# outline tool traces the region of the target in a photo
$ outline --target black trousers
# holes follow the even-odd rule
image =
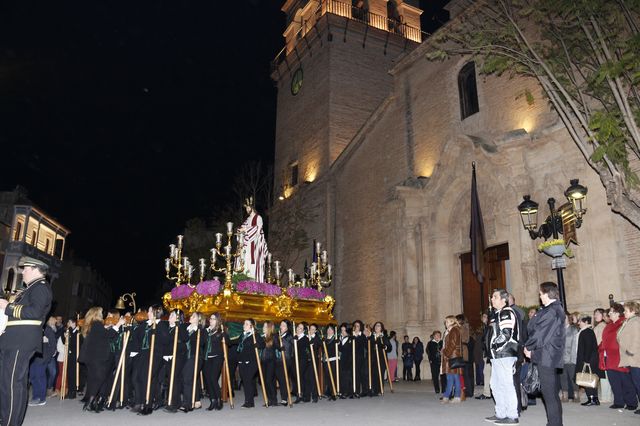
[[[296,370],[295,359],[293,360],[291,373],[291,378],[293,393],[297,396],[303,396],[305,392],[306,382],[305,377],[306,379],[307,370],[312,368],[309,360],[308,364],[306,359],[300,358],[298,366]],[[300,388],[298,388],[298,376],[300,380]]]
[[[331,377],[329,373],[330,370],[333,377],[333,382],[336,388],[336,393],[340,393],[340,389],[338,387],[336,371],[336,365],[335,360],[328,363],[326,362],[323,363],[324,377],[324,386],[325,384],[324,394],[328,396],[333,396],[333,388],[331,382]]]
[[[637,407],[638,403],[634,386],[630,373],[628,373],[612,370],[608,370],[607,373],[613,394],[614,398],[614,405],[625,405],[631,407]]]
[[[284,369],[283,358],[279,358],[281,359],[276,360],[276,368],[275,373],[280,389],[281,401],[288,401],[287,387],[287,383]],[[295,371],[291,369],[293,364],[295,370],[295,362],[293,358],[287,358],[286,361],[288,378],[295,382]]]
[[[515,364],[515,372],[513,376],[514,382],[514,386],[516,391],[517,397],[517,401],[518,413],[522,413],[522,402],[521,375],[522,361],[517,360]]]
[[[386,370],[386,366],[384,362],[384,358],[382,358],[382,353],[376,361],[376,358],[375,348],[372,352],[372,363],[371,367],[372,373],[372,389],[373,393],[377,395],[381,393],[380,383],[381,383],[379,376],[378,370],[378,366],[380,366],[380,374],[383,379]]]
[[[261,360],[265,388],[267,395],[267,399],[270,406],[278,405],[277,401],[276,382],[275,372],[276,368],[276,359],[271,359],[267,360]]]
[[[466,397],[473,397],[474,393],[474,386],[475,382],[474,377],[474,370],[473,363],[466,361],[463,371],[464,383],[465,388],[464,391]]]
[[[175,369],[173,379],[173,385],[171,397],[171,401],[169,401],[169,387],[171,383],[171,371],[172,359],[165,363],[164,369],[166,378],[164,381],[167,383],[167,405],[173,408],[177,408],[180,406],[181,396],[183,389],[183,378],[182,374],[186,360],[184,357],[178,356],[175,362]]]
[[[135,364],[135,367],[132,372],[135,397],[134,396],[135,404],[146,404],[146,394],[150,361],[148,350],[144,350],[138,354],[135,358],[140,357]],[[163,363],[163,359],[157,353],[153,360],[153,364],[151,378],[149,399],[149,403],[151,403],[160,396],[160,387],[161,381],[159,375]]]
[[[557,372],[557,368],[545,367],[538,365],[538,368],[542,395],[546,411],[547,419],[547,426],[562,426],[563,422],[562,417],[562,405],[559,397],[560,383],[560,376]]]
[[[68,397],[75,397],[78,390],[78,388],[82,389],[82,387],[76,384],[76,372],[77,368],[76,359],[75,355],[70,354],[69,359],[67,365],[67,382],[66,386],[68,390]]]
[[[22,425],[26,411],[28,395],[28,379],[29,363],[35,352],[34,350],[5,349],[0,349],[0,425],[6,426]]]
[[[409,381],[413,380],[412,371],[412,367],[404,363],[404,360],[403,363],[403,380],[409,380]]]
[[[256,362],[243,363],[245,362],[239,362],[238,366],[244,392],[245,399],[245,403],[252,405],[254,404],[254,395],[256,391],[255,377],[257,373],[258,369]]]
[[[202,361],[198,360],[197,366],[195,357],[186,360],[182,372],[182,387],[183,401],[182,406],[185,407],[192,408],[192,401],[196,402],[201,400],[201,387],[199,381],[199,373],[202,367]],[[193,397],[194,381],[194,369],[196,370],[195,375],[195,398]]]
[[[307,364],[304,375],[303,398],[305,400],[309,400],[311,397],[316,398],[318,397],[318,387],[312,361],[308,359]],[[316,368],[319,366],[316,362]]]
[[[221,399],[221,391],[219,382],[224,362],[223,356],[216,356],[206,360],[203,367],[203,372],[205,385],[211,399]]]
[[[414,380],[421,380],[420,373],[421,372],[420,367],[422,360],[414,360],[415,369],[416,369],[415,373]]]
[[[340,388],[339,392],[345,396],[353,396],[353,375],[351,366],[345,362],[340,362]]]
[[[440,370],[441,364],[438,362],[430,362],[430,366],[431,374],[434,386],[435,393],[437,394],[441,393],[441,386]],[[444,390],[443,386],[442,390]]]

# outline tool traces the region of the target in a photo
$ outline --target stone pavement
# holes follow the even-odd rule
[[[249,425],[254,426],[263,422],[270,424],[307,426],[312,425],[342,425],[349,424],[353,426],[394,425],[453,425],[457,426],[488,425],[483,419],[493,414],[493,402],[472,399],[456,405],[443,405],[438,402],[430,380],[416,383],[395,383],[395,393],[386,392],[384,397],[331,401],[322,400],[318,403],[301,403],[291,408],[279,407],[244,409],[240,407],[243,401],[242,392],[236,392],[236,409],[230,410],[227,405],[222,411],[207,412],[203,409],[188,413],[169,414],[159,410],[148,416],[139,416],[124,410],[113,412],[91,413],[82,411],[81,405],[77,400],[65,401],[50,398],[44,407],[28,407],[24,425],[29,426],[64,425],[68,426],[93,425],[173,425],[181,423],[191,426],[210,424],[220,421],[233,425]],[[564,403],[564,426],[585,426],[589,425],[608,426],[640,426],[640,416],[631,412],[608,409],[609,404],[596,407],[584,407],[574,403]],[[546,422],[543,404],[529,408],[520,419],[520,424],[527,426],[544,426]],[[257,398],[256,404],[262,400]]]

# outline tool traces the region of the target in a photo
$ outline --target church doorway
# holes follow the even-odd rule
[[[472,272],[471,263],[471,252],[460,254],[462,284],[463,312],[469,323],[472,330],[477,329],[480,325],[480,314],[488,308],[490,293],[492,289],[501,288],[509,289],[509,252],[508,243],[487,248],[484,256],[485,270],[485,278],[483,286],[478,282],[475,276]]]

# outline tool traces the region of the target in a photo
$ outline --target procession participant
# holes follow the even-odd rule
[[[365,324],[363,334],[365,338],[365,361],[363,367],[364,373],[363,382],[363,386],[366,390],[364,394],[370,397],[377,396],[373,390],[373,371],[375,368],[375,349],[372,343],[372,330],[370,324]]]
[[[295,365],[292,339],[293,339],[289,330],[289,323],[285,320],[281,320],[279,328],[280,328],[279,337],[276,342],[277,347],[276,354],[276,377],[280,389],[281,399],[280,404],[284,406],[288,405],[289,394],[287,390],[288,386],[287,378],[295,378]],[[285,368],[287,369],[286,374],[285,373]]]
[[[297,355],[297,370],[294,370],[295,376],[295,380],[293,380],[296,397],[295,403],[306,402],[310,402],[311,389],[309,389],[306,378],[308,373],[307,370],[311,368],[310,364],[309,339],[305,332],[307,324],[305,322],[297,323],[296,330],[296,334],[294,337],[294,355]]]
[[[354,396],[357,398],[368,395],[368,378],[367,373],[368,369],[366,349],[367,349],[367,337],[363,334],[364,326],[363,321],[357,320],[352,323],[352,338],[355,349],[355,387]]]
[[[182,387],[183,401],[180,410],[184,412],[188,412],[201,407],[201,388],[197,382],[199,373],[203,363],[204,355],[204,343],[206,343],[202,329],[203,318],[201,313],[193,312],[189,319],[189,325],[187,329],[188,336],[186,361],[182,370]],[[195,388],[195,398],[193,394]]]
[[[243,261],[244,273],[253,278],[258,282],[264,282],[264,267],[267,254],[267,244],[264,235],[262,218],[255,209],[253,197],[248,197],[243,204],[248,216],[239,229],[239,232],[243,235],[242,246],[244,254],[242,260],[239,256],[236,260],[236,269],[240,268],[240,262]]]
[[[224,329],[224,324],[218,313],[213,313],[209,319],[209,326],[206,330],[206,336],[203,372],[204,374],[205,385],[210,398],[210,406],[206,409],[209,411],[214,410],[222,410],[223,404],[219,382],[223,366],[224,358],[224,351],[222,346],[224,338],[225,345],[230,339]]]
[[[143,339],[140,334],[144,335],[144,330],[148,320],[148,311],[140,309],[131,317],[131,322],[128,326],[129,332],[128,342],[126,350],[126,360],[124,364],[125,370],[124,402],[126,407],[135,410],[135,397],[136,387],[135,383],[138,378],[139,371],[142,359],[139,355]]]
[[[21,271],[26,288],[19,293],[11,303],[6,299],[0,298],[0,310],[4,309],[8,319],[5,332],[0,336],[0,423],[4,426],[22,425],[27,404],[28,392],[27,385],[29,362],[35,352],[42,351],[43,337],[43,331],[42,326],[51,307],[52,294],[50,285],[45,278],[48,268],[44,262],[28,257],[20,257],[18,267]]]
[[[325,386],[324,393],[330,400],[336,400],[336,395],[334,395],[334,386],[336,394],[339,392],[336,381],[337,376],[336,363],[340,354],[336,352],[336,338],[334,328],[332,325],[328,325],[326,331],[326,336],[323,340],[323,356],[322,356],[325,367],[324,368],[324,382]]]
[[[319,396],[318,394],[319,382],[319,373],[317,370],[319,364],[318,357],[322,341],[317,331],[318,329],[317,324],[309,325],[308,341],[309,339],[308,366],[305,378],[305,387],[308,387],[312,401],[317,404]]]
[[[182,375],[186,361],[187,347],[189,336],[184,318],[184,313],[177,309],[170,312],[167,323],[162,322],[163,326],[159,326],[159,331],[163,345],[162,355],[167,385],[167,404],[163,411],[173,413],[177,412],[181,399],[181,395],[183,391],[183,382]]]
[[[79,348],[76,346],[79,342],[81,346],[84,339],[80,330],[77,326],[77,320],[74,318],[70,318],[67,322],[67,326],[69,339],[67,347],[68,352],[67,355],[67,371],[66,386],[68,391],[66,399],[75,399],[80,384],[76,382],[77,378],[77,374],[76,369],[78,360]],[[64,345],[66,342],[66,336],[64,333],[61,338]]]
[[[265,343],[265,347],[261,352],[260,356],[265,384],[265,387],[268,399],[269,406],[274,406],[278,405],[275,379],[276,357],[276,350],[278,337],[274,333],[274,324],[270,321],[266,321],[263,325],[263,332],[262,336]]]
[[[104,321],[104,325],[107,332],[109,343],[109,356],[107,369],[108,373],[107,378],[103,383],[99,393],[104,396],[108,396],[112,387],[114,379],[118,381],[119,377],[115,377],[115,375],[123,344],[123,331],[124,319],[116,308],[108,311],[107,315]]]
[[[372,382],[372,395],[377,396],[382,393],[381,384],[385,374],[386,368],[386,364],[384,354],[391,351],[391,346],[382,322],[378,321],[374,325],[372,334],[370,338],[371,344],[371,356],[372,362],[371,366]]]
[[[147,311],[147,321],[142,323],[134,330],[132,340],[132,350],[129,356],[137,359],[133,368],[134,405],[132,412],[148,414],[151,409],[149,406],[144,406],[146,403],[147,388],[149,385],[150,391],[150,405],[158,397],[159,373],[161,366],[162,345],[157,340],[154,344],[153,353],[150,353],[152,341],[157,334],[157,326],[164,312],[160,305],[151,305]],[[149,375],[150,366],[152,363],[151,374]]]
[[[354,399],[354,387],[352,379],[353,375],[352,368],[352,339],[350,335],[347,323],[343,323],[340,327],[339,348],[340,360],[339,364],[340,370],[340,398],[343,399],[347,398]]]
[[[87,369],[87,385],[85,395],[87,399],[83,407],[83,410],[98,412],[102,411],[105,402],[104,396],[99,393],[110,372],[110,366],[109,362],[110,352],[110,342],[108,333],[104,326],[103,317],[103,312],[101,307],[92,307],[87,312],[84,319],[84,325],[82,330],[82,334],[84,338],[84,343],[81,349],[79,359],[82,364],[86,365]]]
[[[252,319],[246,319],[243,324],[243,334],[240,342],[237,348],[238,355],[238,363],[240,375],[243,384],[245,400],[242,408],[254,408],[254,396],[256,392],[255,378],[258,368],[254,348],[260,349],[264,348],[264,341],[261,336],[255,336],[255,321]],[[254,336],[257,344],[254,345]]]

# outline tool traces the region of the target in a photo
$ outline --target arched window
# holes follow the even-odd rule
[[[9,293],[13,290],[14,274],[15,276],[14,269],[12,268],[8,270],[7,279],[5,287],[5,293]]]
[[[20,241],[22,237],[21,230],[22,232],[22,223],[20,222],[16,222],[14,237],[14,241]]]
[[[479,107],[477,91],[475,68],[474,62],[469,62],[463,66],[458,75],[458,83],[460,103],[461,119],[463,120],[479,111]]]

